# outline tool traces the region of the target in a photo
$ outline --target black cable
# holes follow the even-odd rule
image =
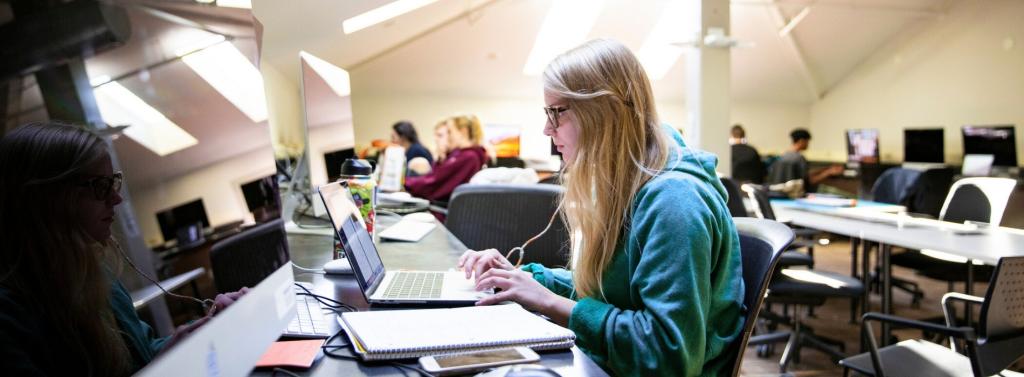
[[[336,350],[350,347],[352,343],[334,344],[330,344],[336,339],[345,339],[340,335],[344,333],[344,330],[340,330],[328,338],[321,347],[321,351],[328,357],[346,360],[360,361],[362,359],[357,356],[337,353]],[[393,361],[386,362],[404,374],[405,374],[405,370],[413,371],[422,376],[429,377],[434,377],[432,374],[420,368]]]
[[[329,308],[336,314],[339,312],[351,312],[358,311],[358,309],[352,306],[325,296],[319,295],[314,293],[306,287],[297,283],[294,285],[300,288],[305,292],[298,293],[298,295],[310,296],[317,300],[320,304]]]
[[[294,377],[300,377],[299,375],[295,373],[282,368],[274,367],[271,374],[272,377],[278,374],[279,373]]]

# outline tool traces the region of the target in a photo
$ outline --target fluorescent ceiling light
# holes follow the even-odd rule
[[[343,30],[345,34],[350,34],[363,29],[391,19],[412,11],[435,2],[437,0],[398,0],[350,18],[343,21]]]
[[[600,14],[604,4],[604,0],[555,0],[544,20],[523,70],[525,75],[539,75],[548,63],[559,54],[582,43],[590,31]]]
[[[216,5],[220,7],[226,7],[237,8],[252,9],[251,0],[217,0]]]
[[[682,54],[684,48],[677,44],[687,38],[696,37],[696,28],[694,24],[694,16],[686,13],[686,3],[690,0],[675,0],[666,5],[661,16],[648,36],[637,54],[640,61],[651,80],[660,80],[665,76]]]
[[[811,9],[811,5],[804,8],[796,15],[785,25],[779,31],[779,36],[784,37],[790,33],[809,13]]]
[[[116,81],[110,81],[95,88],[94,92],[98,106],[104,121],[112,125],[130,125],[124,130],[124,134],[160,156],[164,156],[197,144],[197,139],[168,119],[161,113]]]
[[[204,41],[206,45],[197,50],[193,49],[184,49],[179,51],[182,60],[195,72],[254,122],[261,122],[267,120],[267,109],[262,77],[254,65],[232,44],[224,41],[223,36],[219,36],[220,43],[215,41],[219,38]],[[201,42],[199,46],[205,45]]]
[[[338,96],[345,97],[351,95],[350,74],[345,70],[304,51],[300,51],[300,57],[305,60],[316,73],[323,78],[328,85]]]

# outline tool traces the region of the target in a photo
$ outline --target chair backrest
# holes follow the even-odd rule
[[[907,200],[907,208],[910,212],[929,215],[938,218],[942,208],[943,204],[947,197],[952,184],[954,175],[957,173],[956,169],[948,168],[936,168],[926,170],[922,173],[909,190]]]
[[[754,208],[755,216],[762,219],[775,220],[776,217],[770,203],[768,195],[766,190],[763,186],[751,184],[745,184],[741,186],[742,191],[746,192],[751,202],[755,204]]]
[[[791,229],[783,224],[770,220],[747,218],[733,218],[739,235],[745,291],[744,302],[746,310],[743,332],[728,348],[729,355],[734,358],[732,376],[738,376],[743,353],[750,337],[766,293],[772,275],[783,251],[787,248],[794,238],[794,234]]]
[[[889,168],[882,173],[875,182],[871,189],[872,201],[893,204],[903,204],[907,198],[911,187],[920,176],[921,172],[919,171],[901,168]]]
[[[1024,355],[1024,257],[1003,257],[997,264],[981,307],[981,316],[979,324],[979,343],[977,347],[977,361],[976,370],[980,370],[984,376],[995,375],[1008,367]]]
[[[468,247],[475,250],[494,248],[504,253],[521,245],[545,229],[557,209],[560,196],[564,193],[564,187],[548,184],[467,184],[458,187],[454,192],[449,203],[445,227]],[[523,263],[540,263],[546,266],[567,266],[570,257],[569,234],[560,218],[555,218],[548,232],[525,248]]]
[[[967,220],[983,222],[998,226],[1003,216],[1009,198],[1017,183],[1015,179],[986,177],[963,178],[953,183],[938,217],[942,220],[960,223]]]
[[[215,243],[211,248],[210,255],[212,270],[217,291],[222,293],[236,291],[243,287],[253,287],[290,260],[283,219],[277,219],[246,230]]]
[[[748,215],[742,197],[743,195],[736,181],[727,177],[720,177],[720,181],[725,188],[728,196],[727,205],[728,208],[732,217],[748,217]]]
[[[766,173],[765,166],[757,150],[751,146],[746,144],[735,144],[731,146],[731,159],[732,163],[731,170],[731,178],[742,183],[748,183],[763,184]]]

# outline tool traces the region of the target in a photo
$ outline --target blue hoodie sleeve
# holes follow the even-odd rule
[[[717,325],[713,317],[717,315],[732,317],[742,309],[741,302],[726,310],[733,313],[712,313],[714,304],[721,299],[736,296],[735,286],[731,285],[723,291],[712,292],[712,272],[723,235],[713,210],[713,199],[690,180],[662,180],[651,182],[646,193],[639,194],[623,258],[630,258],[629,291],[638,293],[640,305],[625,307],[609,304],[599,297],[588,297],[580,299],[570,315],[569,327],[577,334],[577,344],[599,363],[616,374],[645,375],[697,375],[707,372],[704,365],[710,357],[719,353],[717,341],[712,343],[710,338],[719,331],[708,327]],[[729,323],[725,333],[735,332],[736,323]],[[742,298],[742,284],[738,293]]]
[[[531,263],[521,267],[522,270],[530,273],[536,281],[554,293],[566,298],[575,300],[575,292],[571,273],[563,268],[549,269],[537,263]]]

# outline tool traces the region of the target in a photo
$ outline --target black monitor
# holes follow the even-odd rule
[[[962,127],[963,145],[964,154],[981,154],[994,156],[993,165],[999,166],[1018,167],[1014,125],[982,126],[972,126],[968,125]]]
[[[252,212],[258,209],[263,208],[278,209],[280,205],[280,200],[277,181],[275,175],[271,175],[243,184],[241,188],[248,210]]]
[[[201,222],[203,228],[208,228],[210,225],[202,199],[200,198],[177,206],[166,210],[161,211],[156,214],[164,240],[167,241],[177,238],[177,233],[180,228],[186,227]]]
[[[848,158],[848,162],[865,163],[879,163],[879,129],[851,129],[846,131],[846,135]]]
[[[935,128],[933,129],[904,129],[904,162],[929,163],[944,163],[945,152],[944,149],[944,128]]]
[[[339,179],[341,175],[341,168],[344,161],[351,158],[355,158],[355,150],[352,148],[348,148],[324,153],[324,159],[328,182],[333,182]]]

